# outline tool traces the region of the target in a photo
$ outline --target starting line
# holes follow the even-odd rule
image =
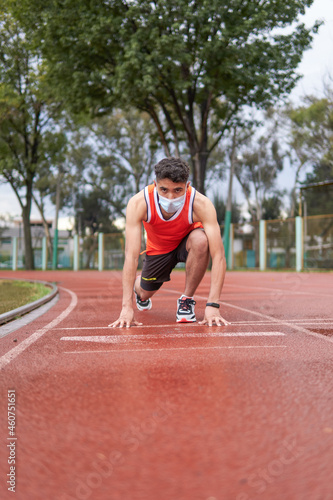
[[[126,349],[98,350],[71,351],[65,351],[64,354],[81,354],[104,353],[108,353],[115,352],[119,353],[128,352],[156,351],[160,351],[193,350],[203,350],[226,349],[240,349],[277,348],[286,348],[286,345],[246,345],[242,346],[238,345],[232,346],[208,346],[186,347],[176,347],[154,348],[148,348]]]
[[[129,343],[133,340],[139,340],[143,341],[148,340],[154,340],[176,338],[202,338],[225,337],[242,337],[281,336],[285,336],[285,334],[281,332],[225,332],[195,333],[189,332],[191,333],[180,333],[158,334],[145,334],[139,335],[135,334],[131,334],[99,336],[83,336],[61,337],[61,341],[84,342],[107,343],[122,344]]]

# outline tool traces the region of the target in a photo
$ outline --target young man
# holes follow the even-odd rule
[[[122,308],[119,318],[108,326],[115,327],[128,327],[143,324],[135,321],[133,306],[133,289],[135,294],[137,309],[142,310],[149,310],[152,306],[151,298],[165,281],[169,281],[171,272],[178,262],[186,262],[184,294],[177,300],[176,322],[191,322],[196,321],[193,296],[206,271],[210,255],[212,259],[211,283],[203,320],[198,323],[211,326],[225,324],[219,312],[219,300],[225,276],[226,264],[222,240],[214,206],[209,199],[195,190],[189,183],[189,167],[183,159],[170,157],[162,160],[155,167],[156,181],[131,198],[127,206],[125,260],[123,271],[123,297]],[[141,246],[141,230],[142,222],[146,230],[147,236],[146,254],[141,274],[136,277],[138,262]]]

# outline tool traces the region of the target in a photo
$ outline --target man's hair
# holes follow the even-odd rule
[[[157,181],[167,178],[176,183],[187,183],[190,173],[190,169],[187,163],[183,159],[174,157],[167,157],[162,160],[156,164],[154,168]]]

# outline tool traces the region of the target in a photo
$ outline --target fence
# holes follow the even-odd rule
[[[124,261],[124,237],[122,233],[106,234],[99,233],[99,235],[89,236],[81,238],[76,235],[74,237],[58,238],[57,269],[122,269]],[[0,268],[17,270],[15,269],[25,268],[24,242],[22,237],[0,237]],[[52,268],[52,249],[48,248],[46,238],[33,238],[33,248],[34,264],[35,268],[44,270]]]
[[[228,269],[243,269],[254,268],[263,270],[270,269],[294,269],[298,271],[305,269],[333,269],[333,215],[299,217],[282,220],[260,221],[243,224],[231,224],[228,254]]]
[[[240,224],[231,224],[228,253],[228,269],[294,269],[298,271],[309,269],[333,269],[333,215],[298,217],[284,220],[262,221]],[[124,261],[124,237],[122,233],[108,234],[100,234],[80,239],[77,235],[71,238],[59,238],[58,247],[58,268],[75,269],[96,269],[100,270],[115,269],[122,269]],[[0,237],[0,268],[15,269],[24,268],[24,251],[22,237]],[[52,260],[49,256],[45,237],[34,242],[34,256],[35,268],[44,269],[52,268]]]

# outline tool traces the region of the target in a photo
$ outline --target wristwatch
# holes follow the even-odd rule
[[[220,308],[220,304],[212,302],[208,302],[207,304],[206,302],[206,306],[208,306],[216,308]]]

